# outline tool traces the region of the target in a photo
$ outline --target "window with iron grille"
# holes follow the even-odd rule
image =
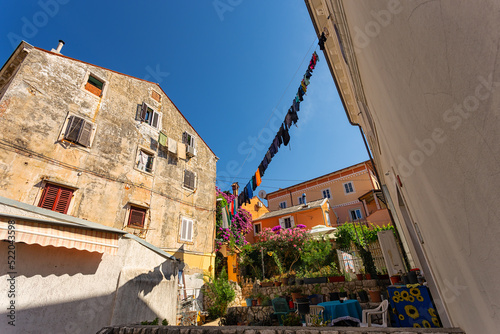
[[[52,184],[47,183],[44,189],[38,206],[47,209],[61,213],[66,214],[68,210],[73,194],[74,190],[64,187],[58,185]]]
[[[143,103],[141,108],[140,119],[145,123],[146,123],[154,128],[158,129],[161,123],[161,114],[155,110],[145,103]]]
[[[193,220],[186,218],[183,217],[181,220],[180,235],[180,240],[183,241],[192,242],[193,238]]]
[[[87,121],[80,117],[74,116],[69,116],[67,124],[66,129],[64,133],[64,139],[73,143],[86,147],[90,147],[92,135],[94,128],[93,124],[91,122]]]
[[[195,179],[196,177],[194,173],[190,171],[186,170],[184,172],[184,187],[189,188],[187,189],[194,190],[195,188]]]
[[[147,209],[133,206],[130,207],[129,217],[127,225],[131,227],[134,227],[143,228],[144,226]]]

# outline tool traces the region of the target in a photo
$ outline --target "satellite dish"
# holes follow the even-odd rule
[[[258,194],[259,197],[263,199],[265,199],[267,195],[265,191],[266,190],[260,190]]]

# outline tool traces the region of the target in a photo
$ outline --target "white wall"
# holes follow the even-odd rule
[[[500,273],[500,233],[498,196],[500,187],[500,89],[498,41],[500,3],[496,1],[343,1],[349,29],[356,47],[356,57],[369,109],[377,126],[381,152],[374,148],[380,173],[384,176],[394,202],[398,206],[394,174],[400,175],[403,185],[401,191],[413,223],[417,223],[424,242],[422,247],[432,269],[439,290],[453,325],[461,327],[468,333],[497,333],[500,319],[498,303],[500,299],[497,278]],[[387,16],[390,3],[397,4],[397,10]]]
[[[133,240],[122,238],[119,242],[118,256],[58,247],[46,247],[16,243],[16,270],[18,274],[16,281],[16,327],[8,326],[6,314],[8,285],[6,275],[0,276],[0,305],[0,333],[95,333],[104,326],[117,324],[134,323],[146,320],[152,320],[156,317],[165,318],[172,324],[175,320],[177,301],[177,263],[163,257]],[[7,242],[0,241],[0,259],[7,259]],[[0,273],[7,273],[6,261],[2,260],[0,264]]]

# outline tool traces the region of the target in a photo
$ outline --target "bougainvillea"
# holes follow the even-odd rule
[[[248,243],[244,236],[252,230],[252,218],[250,213],[244,209],[240,207],[232,218],[228,228],[223,227],[222,209],[234,200],[236,196],[226,192],[222,192],[220,189],[216,188],[217,200],[218,198],[216,209],[217,209],[216,220],[216,234],[215,251],[219,251],[223,244],[228,244],[230,250],[234,249],[234,246],[242,246]]]
[[[304,246],[304,244],[309,238],[309,232],[304,228],[298,227],[283,229],[279,226],[276,226],[272,228],[264,228],[260,234],[260,241],[259,245],[263,247],[264,250],[276,253],[284,267],[291,271],[293,266],[300,258],[300,253]]]

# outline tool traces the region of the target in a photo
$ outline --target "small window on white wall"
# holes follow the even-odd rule
[[[193,220],[191,219],[186,218],[182,217],[181,221],[180,234],[180,240],[183,241],[192,242],[193,236]]]

